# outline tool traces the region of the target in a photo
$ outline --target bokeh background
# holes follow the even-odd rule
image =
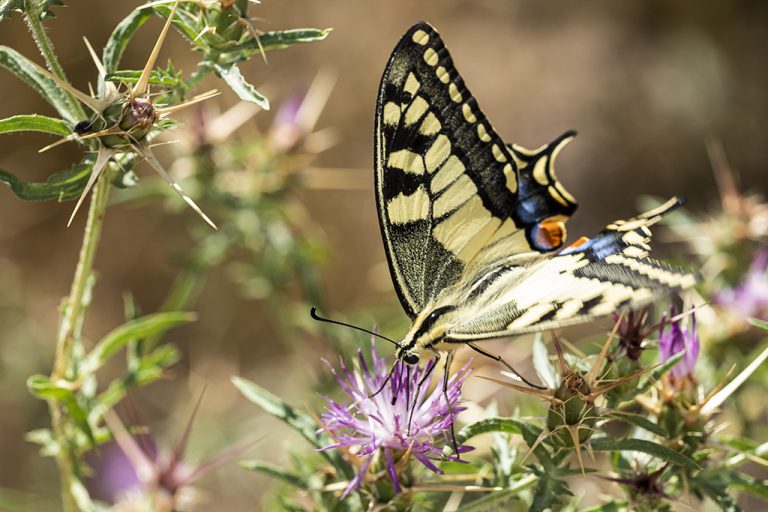
[[[640,195],[686,195],[694,213],[717,200],[717,190],[705,148],[708,141],[720,141],[744,189],[765,190],[768,89],[768,6],[765,2],[672,0],[614,2],[586,0],[576,3],[553,1],[452,0],[367,2],[356,0],[266,0],[251,8],[262,31],[298,27],[334,27],[328,40],[268,54],[268,64],[257,58],[242,67],[276,107],[309,84],[320,71],[334,75],[337,81],[317,126],[334,130],[336,144],[313,159],[305,175],[334,176],[334,180],[310,179],[295,195],[306,210],[315,237],[326,247],[317,268],[327,309],[368,327],[376,322],[396,337],[407,327],[390,283],[379,232],[372,187],[372,130],[376,88],[389,53],[402,33],[415,21],[428,20],[441,32],[460,72],[499,133],[509,141],[535,148],[572,128],[580,134],[558,160],[559,177],[581,204],[569,227],[572,236],[591,233],[615,217],[633,215]],[[306,310],[279,321],[267,301],[246,297],[221,267],[210,273],[195,308],[200,318],[195,324],[175,330],[166,338],[182,347],[184,358],[169,378],[131,396],[131,403],[160,440],[170,446],[180,435],[199,394],[206,390],[190,444],[190,458],[202,458],[243,437],[257,440],[245,456],[283,462],[302,442],[243,399],[229,382],[231,374],[245,376],[295,404],[317,411],[315,384],[326,372],[319,357],[336,357],[309,323]],[[23,203],[4,186],[0,190],[0,461],[0,487],[15,491],[31,509],[49,510],[56,498],[57,483],[52,460],[38,458],[35,447],[24,440],[25,432],[48,425],[47,408],[28,394],[24,381],[29,374],[50,372],[59,301],[67,293],[82,234],[84,211],[71,229],[65,227],[73,203]],[[189,225],[198,221],[190,210],[171,211],[160,202],[121,203],[110,208],[97,261],[98,283],[84,332],[95,340],[123,321],[123,295],[129,290],[145,313],[158,309],[178,270],[179,255],[190,249]],[[96,74],[81,38],[85,35],[98,49],[116,25],[139,1],[70,0],[47,25],[65,70],[76,87],[85,90]],[[3,135],[0,139],[0,166],[28,180],[40,180],[80,159],[80,148],[70,144],[40,155],[36,150],[52,141],[43,135]],[[202,498],[227,510],[257,510],[271,487],[268,479],[230,465],[206,477],[198,486]],[[54,114],[50,107],[4,69],[0,74],[0,117],[28,113]],[[129,46],[122,67],[140,69],[162,25],[157,18],[147,23]],[[0,42],[41,61],[19,16],[0,24]],[[185,40],[172,32],[161,54],[189,73],[195,60]],[[274,114],[260,111],[246,129],[266,131]],[[493,345],[520,360],[527,342]],[[159,151],[168,166],[184,149],[168,147]],[[222,109],[237,103],[230,91],[213,100]],[[285,282],[287,296],[296,295],[294,283]],[[152,171],[142,166],[138,172],[149,179]],[[195,110],[178,117],[191,122]]]

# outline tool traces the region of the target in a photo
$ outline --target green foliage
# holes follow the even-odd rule
[[[0,181],[9,186],[15,195],[21,199],[29,201],[37,201],[52,200],[63,201],[75,199],[81,194],[90,175],[94,161],[89,155],[82,161],[65,170],[52,174],[46,182],[24,182],[10,172],[0,169]]]
[[[71,124],[64,120],[41,115],[33,114],[35,115],[19,115],[0,120],[0,134],[16,132],[25,132],[29,131],[40,132],[62,136],[70,135],[72,128]]]
[[[54,107],[61,116],[74,125],[81,120],[76,113],[78,108],[70,97],[54,80],[44,73],[31,61],[10,47],[0,45],[0,65],[23,81]]]
[[[40,19],[45,19],[55,17],[54,12],[50,10],[54,7],[65,5],[63,0],[0,0],[0,21],[10,17],[13,12],[24,13],[29,15],[36,16]]]

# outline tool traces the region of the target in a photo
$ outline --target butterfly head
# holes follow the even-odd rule
[[[408,364],[418,364],[421,354],[424,350],[435,350],[436,346],[443,341],[447,332],[452,314],[457,308],[452,305],[444,305],[425,309],[415,319],[409,331],[401,342],[400,347],[396,354],[398,359]]]

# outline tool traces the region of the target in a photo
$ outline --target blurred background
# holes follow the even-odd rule
[[[312,239],[312,272],[321,280],[316,292],[325,309],[367,328],[377,323],[384,333],[398,338],[407,327],[386,269],[372,190],[372,125],[377,86],[389,54],[402,33],[415,21],[427,20],[441,32],[460,72],[499,133],[508,141],[535,148],[574,128],[580,133],[558,160],[559,177],[581,205],[569,225],[571,239],[593,232],[613,219],[634,214],[639,196],[686,195],[694,213],[717,201],[718,194],[705,147],[709,141],[720,141],[744,189],[766,192],[765,135],[768,131],[767,3],[748,1],[655,0],[646,2],[454,0],[363,2],[352,0],[266,0],[251,7],[259,31],[300,27],[334,28],[327,40],[272,53],[243,65],[243,73],[272,100],[272,112],[258,112],[243,127],[244,147],[274,130],[276,111],[306,90],[319,73],[335,84],[316,125],[335,143],[319,152],[308,147],[300,166],[301,181],[287,192],[298,212],[294,234]],[[162,445],[177,441],[200,394],[205,390],[189,449],[191,460],[201,459],[244,437],[256,442],[243,456],[284,462],[301,441],[240,396],[228,379],[234,374],[249,378],[299,407],[317,412],[316,383],[328,375],[319,357],[337,358],[309,318],[299,277],[287,272],[264,287],[241,286],[242,266],[219,265],[208,271],[193,307],[200,320],[167,336],[185,355],[170,377],[132,395],[130,402]],[[83,210],[71,228],[65,228],[73,203],[25,203],[3,186],[0,190],[0,455],[0,487],[17,491],[32,508],[48,509],[58,490],[53,461],[37,457],[37,447],[24,441],[25,432],[48,425],[46,405],[27,394],[26,376],[50,372],[59,302],[68,292],[85,221]],[[201,230],[206,229],[192,211],[167,202],[133,201],[132,191],[115,191],[96,264],[98,278],[84,336],[95,340],[124,321],[123,296],[129,291],[143,312],[158,310]],[[96,74],[81,37],[100,49],[118,21],[141,2],[69,1],[47,25],[69,79],[83,91]],[[53,140],[43,135],[4,135],[0,137],[0,166],[29,181],[41,181],[80,158],[82,150],[72,143],[39,155],[37,150]],[[231,464],[199,481],[200,496],[237,511],[258,509],[271,482]],[[0,74],[0,117],[30,113],[54,115],[52,108],[4,69]],[[0,42],[37,61],[42,61],[19,15],[0,24]],[[153,18],[129,45],[121,67],[140,70],[162,24]],[[196,123],[237,103],[228,90],[209,105],[184,112],[178,138],[193,140]],[[170,58],[186,73],[192,72],[195,60],[187,43],[172,31],[158,63]],[[184,142],[158,149],[159,158],[171,168],[191,146]],[[517,360],[525,358],[527,341],[492,345]],[[154,179],[151,169],[139,165],[140,188]],[[226,89],[212,79],[208,85]]]

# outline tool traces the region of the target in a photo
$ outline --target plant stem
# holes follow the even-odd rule
[[[60,79],[68,83],[69,82],[57,57],[54,50],[53,45],[40,19],[41,12],[36,2],[32,2],[32,6],[28,7],[28,12],[25,12],[25,20],[42,56],[43,56],[50,71]],[[68,109],[70,114],[73,119],[86,119],[85,113],[78,101],[66,90],[62,90],[68,100]]]
[[[92,273],[94,257],[99,241],[111,183],[105,174],[99,179],[93,191],[82,243],[74,276],[69,295],[66,299],[58,332],[55,359],[51,379],[54,383],[71,376],[67,374],[71,367],[73,347],[86,309],[84,305],[89,286],[88,282]],[[67,416],[62,404],[56,401],[48,401],[51,413],[53,433],[60,447],[56,457],[60,474],[62,498],[65,511],[77,511],[77,506],[72,491],[72,485],[74,474],[74,467],[66,433]]]

